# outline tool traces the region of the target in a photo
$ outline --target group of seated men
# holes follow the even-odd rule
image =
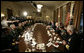
[[[18,49],[19,39],[19,35],[22,35],[22,32],[28,27],[34,24],[34,21],[33,24],[31,21],[25,20],[18,20],[16,21],[12,21],[12,24],[11,22],[8,24],[9,25],[4,28],[4,24],[3,23],[5,21],[2,21],[1,25],[2,24],[1,37],[1,50],[2,52],[9,51],[18,52],[19,50]],[[50,25],[51,25],[51,26],[55,31],[56,32],[63,38],[63,44],[65,47],[67,52],[68,51],[72,52],[75,51],[79,51],[80,45],[80,39],[79,41],[80,37],[79,39],[79,34],[75,32],[73,25],[70,25],[66,27],[63,26],[63,24],[56,22],[55,25],[52,21]],[[46,22],[41,22],[43,23],[47,25],[49,24]],[[37,22],[38,21],[35,22],[36,24]]]
[[[65,26],[61,23],[57,22],[54,24],[55,23],[51,21],[51,24],[50,25],[55,31],[57,33],[61,36],[63,40],[63,44],[66,50],[66,52],[80,52],[80,39],[81,35],[75,30],[73,29],[75,29],[73,25],[68,25],[67,27],[63,27]]]
[[[10,21],[3,19],[1,23],[2,28],[1,29],[1,51],[4,52],[8,51],[11,52],[18,52],[19,50],[18,46],[19,44],[19,35],[20,37],[25,29],[33,24],[32,20],[14,20]],[[9,25],[7,26],[5,22],[10,22],[8,23],[7,24]]]

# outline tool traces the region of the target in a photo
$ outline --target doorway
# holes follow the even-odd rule
[[[7,9],[8,18],[9,20],[12,15],[13,17],[13,11],[11,9]]]

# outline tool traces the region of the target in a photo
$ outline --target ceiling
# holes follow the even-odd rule
[[[32,5],[33,3],[38,4],[42,4],[42,5],[47,7],[51,9],[54,9],[60,6],[69,2],[72,2],[70,1],[11,1],[9,2],[14,2],[18,5],[22,7],[24,6],[33,7],[35,8],[36,7]]]
[[[38,4],[42,4],[49,7],[58,7],[70,1],[32,1]]]

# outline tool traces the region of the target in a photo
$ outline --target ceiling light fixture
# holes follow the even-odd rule
[[[37,4],[37,12],[41,12],[41,8],[44,6],[40,4]]]
[[[37,12],[41,12],[41,9],[37,9]]]
[[[40,4],[37,4],[37,8],[40,9],[44,6]]]

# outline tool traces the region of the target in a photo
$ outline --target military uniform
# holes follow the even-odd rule
[[[22,27],[18,27],[17,29],[18,35],[21,35],[21,32],[23,32],[23,28]]]
[[[10,34],[13,38],[12,39],[13,42],[11,43],[12,45],[12,50],[13,52],[17,52],[18,50],[18,44],[17,46],[15,42],[20,40],[18,40],[18,35],[19,35],[17,31],[17,29],[12,30],[12,28]]]
[[[79,51],[79,45],[80,41],[79,43],[79,38],[77,34],[73,33],[73,34],[69,36],[71,37],[69,37],[67,42],[68,44],[67,46],[66,44],[66,48],[70,51],[68,52],[74,52]]]
[[[5,49],[12,49],[12,45],[13,39],[12,41],[13,37],[10,33],[10,31],[6,28],[4,29],[2,29],[1,34],[2,32],[1,37],[1,49],[3,52],[8,51]]]
[[[61,33],[61,37],[64,38],[62,39],[67,41],[68,35],[68,34],[66,30],[62,30]]]

